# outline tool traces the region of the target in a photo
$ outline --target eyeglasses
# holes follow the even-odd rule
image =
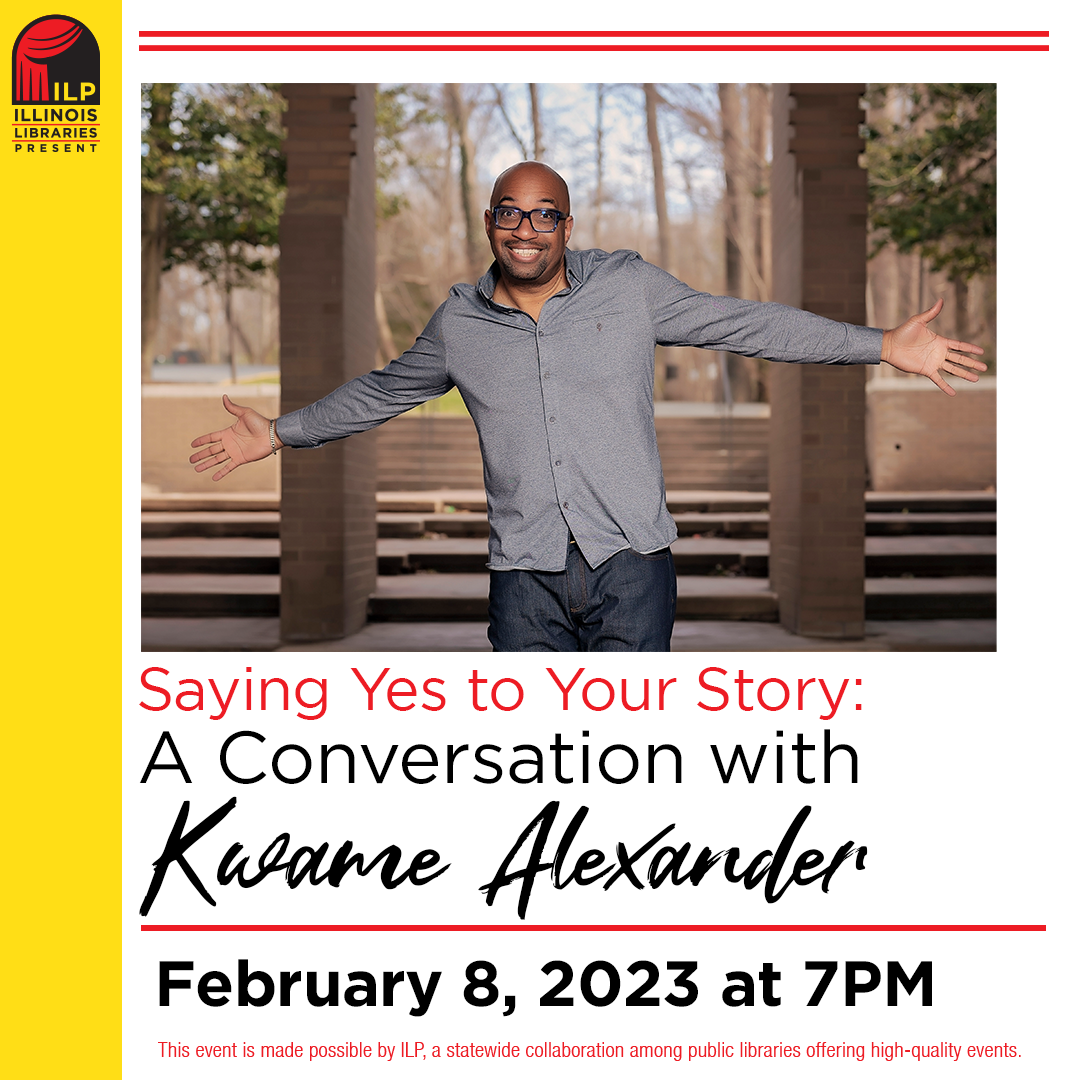
[[[538,233],[550,233],[555,231],[561,221],[569,217],[568,214],[552,209],[544,208],[524,211],[519,208],[499,206],[491,210],[495,228],[507,230],[517,229],[523,219],[527,219],[532,229]]]

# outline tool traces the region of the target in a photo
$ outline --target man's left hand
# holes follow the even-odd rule
[[[949,374],[973,382],[979,381],[975,371],[987,371],[986,365],[968,354],[982,355],[983,349],[973,344],[943,337],[930,330],[928,324],[941,312],[944,301],[940,298],[931,309],[913,316],[896,328],[884,332],[881,359],[902,371],[926,376],[948,395],[954,396],[956,391],[945,382],[942,374]]]

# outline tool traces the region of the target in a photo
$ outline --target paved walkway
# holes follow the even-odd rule
[[[279,645],[279,622],[276,618],[143,619],[143,651],[301,651],[324,652],[489,652],[485,622],[372,622],[360,631],[341,640],[301,645]],[[877,621],[866,623],[866,637],[860,641],[835,641],[795,636],[772,622],[690,620],[676,621],[672,643],[673,652],[790,652],[996,651],[996,620],[956,619]]]

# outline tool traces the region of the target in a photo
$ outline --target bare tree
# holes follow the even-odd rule
[[[737,84],[717,84],[720,111],[725,187],[725,216],[727,228],[727,270],[728,288],[735,295],[749,299],[768,299],[768,289],[760,268],[763,246],[763,238],[757,215],[761,199],[755,199],[757,169],[752,139],[764,149],[766,132],[761,95],[755,98],[756,108],[745,108],[743,93]],[[752,360],[725,355],[725,383],[730,382],[730,392],[736,400],[756,400],[764,391],[764,379],[759,364]]]
[[[505,123],[510,134],[520,149],[523,160],[528,158],[529,154],[525,141],[518,132],[506,106],[503,90],[498,84],[492,84],[496,105]]]
[[[739,297],[753,298],[758,289],[761,275],[755,275],[754,209],[746,122],[740,88],[735,84],[717,84],[721,116],[725,186],[725,212],[728,234],[728,286]]]
[[[470,107],[466,105],[459,84],[449,83],[445,85],[448,108],[447,112],[457,141],[459,155],[459,182],[465,226],[466,252],[470,276],[478,276],[483,270],[486,259],[482,235],[476,210],[477,183],[475,157],[475,145],[469,130]]]
[[[538,84],[530,83],[529,88],[533,137],[533,158],[538,161],[543,160],[544,152],[542,122]]]
[[[755,223],[756,262],[760,278],[758,299],[767,300],[772,296],[771,201],[769,197],[770,165],[768,159],[771,124],[772,95],[770,86],[751,83],[748,87],[749,148]]]
[[[375,289],[375,316],[379,348],[384,364],[388,363],[398,355],[391,329],[381,288],[377,285]]]
[[[671,234],[667,210],[667,202],[663,166],[663,155],[657,119],[658,105],[661,99],[655,84],[643,84],[645,99],[647,135],[651,154],[659,252],[659,263],[663,267],[673,273]]]
[[[593,243],[595,247],[601,247],[601,236],[604,199],[604,84],[598,82],[596,102],[595,150],[596,184],[594,202]]]

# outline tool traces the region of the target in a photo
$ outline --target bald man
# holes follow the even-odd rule
[[[507,169],[495,182],[484,223],[495,261],[476,285],[456,284],[411,349],[390,364],[346,384],[320,401],[273,420],[223,399],[236,421],[231,427],[196,438],[191,460],[198,472],[214,468],[213,480],[285,447],[310,448],[366,430],[457,386],[478,430],[483,459],[490,528],[489,638],[495,651],[668,651],[675,611],[676,581],[670,546],[678,532],[667,508],[653,419],[654,350],[657,345],[701,347],[792,363],[873,364],[884,361],[906,372],[922,373],[950,395],[943,373],[976,381],[978,346],[940,337],[928,328],[942,302],[889,332],[839,323],[782,305],[700,294],[631,251],[569,250],[573,227],[567,183],[553,170],[539,162],[524,162]]]

